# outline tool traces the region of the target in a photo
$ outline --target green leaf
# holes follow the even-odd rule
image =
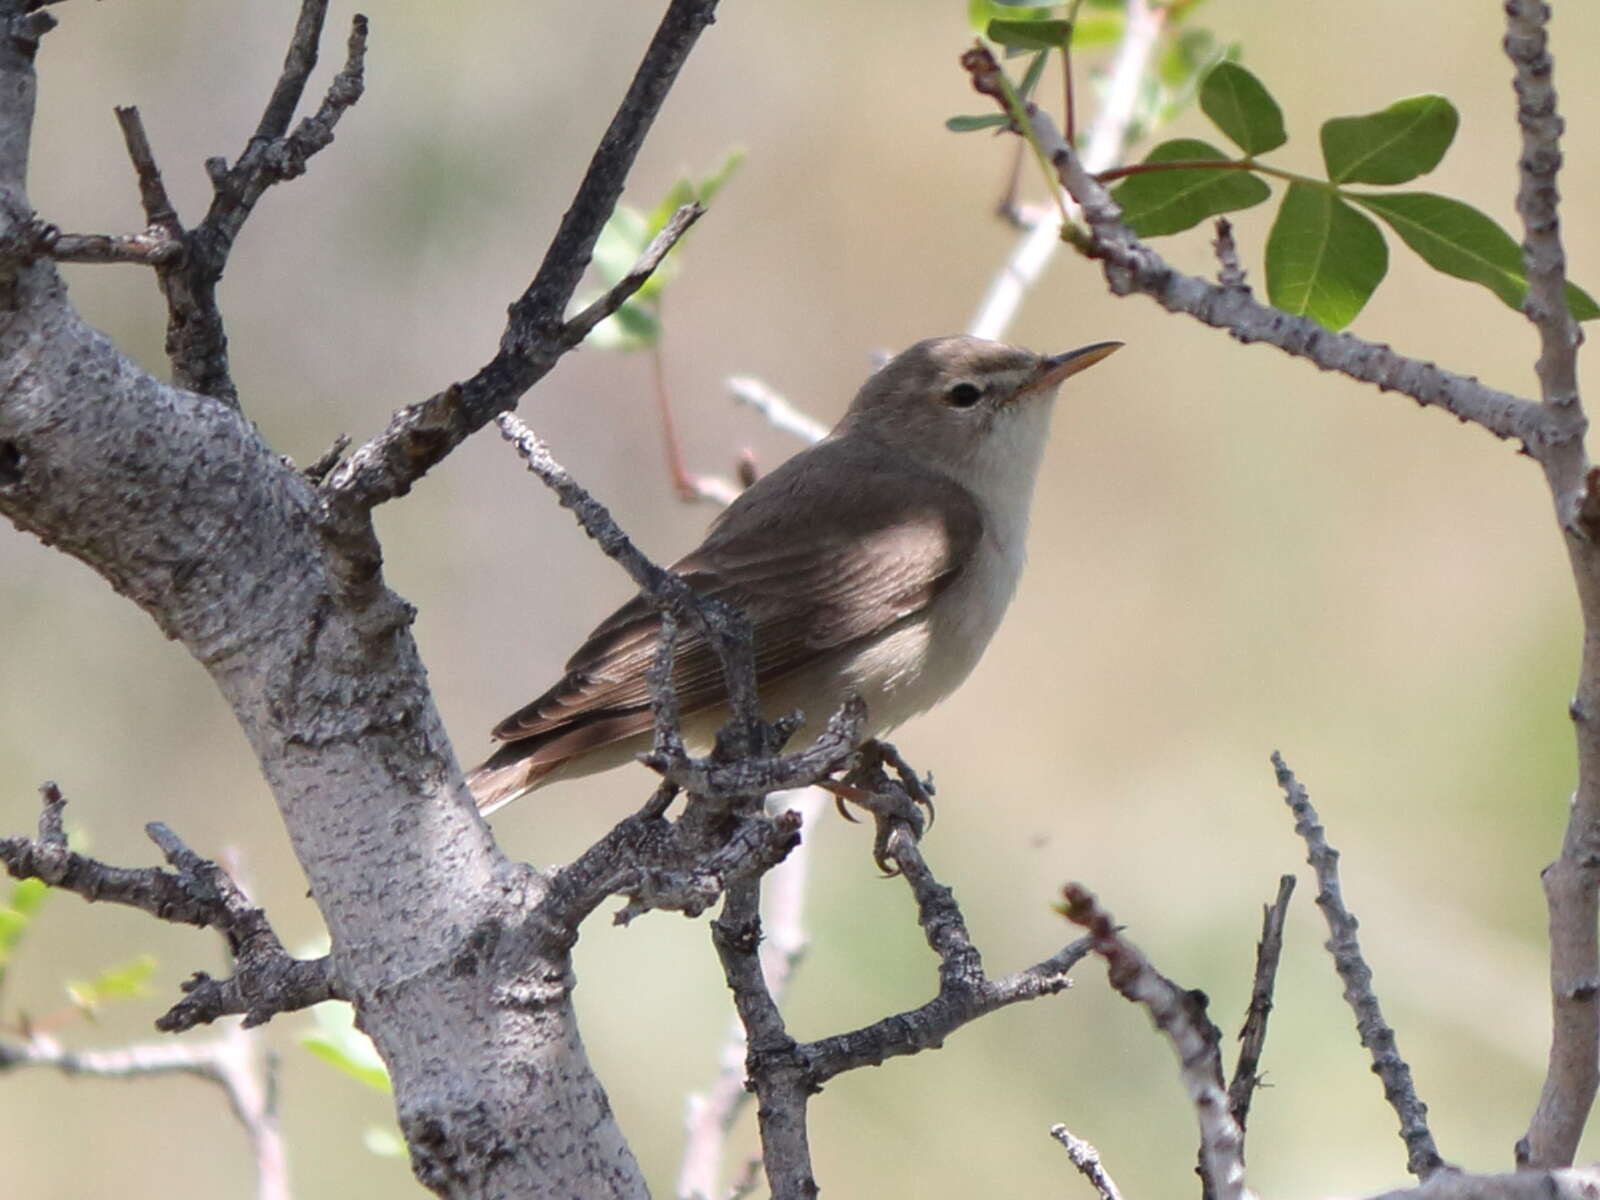
[[[624,277],[650,241],[649,224],[644,214],[628,205],[618,204],[603,228],[596,242],[592,260],[593,267],[608,287],[613,286]]]
[[[1047,51],[1057,49],[1068,44],[1073,26],[1068,22],[1063,20],[991,20],[983,33],[988,39],[1009,48],[1026,51]]]
[[[1188,229],[1209,217],[1259,204],[1271,194],[1266,183],[1245,170],[1195,168],[1158,171],[1131,175],[1112,191],[1113,198],[1123,210],[1124,221],[1140,236],[1158,236]],[[1195,160],[1233,161],[1221,151],[1205,142],[1192,139],[1176,139],[1157,145],[1145,159],[1145,164]]]
[[[25,879],[17,881],[11,888],[6,904],[0,907],[0,965],[5,963],[49,894],[49,887],[40,879]]]
[[[661,335],[661,321],[651,307],[641,303],[634,297],[625,302],[616,312],[594,328],[585,340],[585,345],[622,352],[629,352],[647,349],[655,345]]]
[[[1426,262],[1440,272],[1485,286],[1512,309],[1520,310],[1528,292],[1521,249],[1512,237],[1488,216],[1461,201],[1431,193],[1347,194],[1347,198],[1375,212]],[[1570,283],[1567,292],[1568,308],[1575,320],[1584,321],[1600,317],[1600,308],[1586,291]]]
[[[1072,37],[1072,47],[1075,51],[1097,49],[1114,45],[1122,38],[1125,28],[1125,20],[1119,12],[1114,16],[1094,17],[1081,17],[1075,22]]]
[[[1049,57],[1049,51],[1042,50],[1034,55],[1017,89],[1018,95],[1024,98],[1029,97],[1037,86]]]
[[[992,21],[1021,21],[1049,19],[1050,10],[1063,5],[1063,0],[1038,0],[1011,4],[1001,3],[997,0],[969,0],[968,7],[969,24],[974,31],[983,34]]]
[[[408,1155],[410,1150],[396,1129],[369,1125],[363,1134],[363,1143],[368,1152],[380,1158],[405,1159]]]
[[[1309,317],[1333,331],[1342,329],[1360,312],[1387,271],[1387,248],[1381,232],[1371,220],[1353,208],[1330,189],[1296,183],[1290,185],[1271,230],[1266,247],[1266,277],[1270,303],[1286,312]]]
[[[1321,144],[1329,181],[1336,183],[1396,184],[1406,182],[1436,168],[1454,138],[1460,118],[1453,104],[1441,95],[1426,94],[1403,99],[1374,114],[1330,119],[1321,128]]]
[[[1208,72],[1200,89],[1200,106],[1207,116],[1248,155],[1257,155],[1277,148],[1287,141],[1281,108],[1255,75],[1236,63],[1222,60]]]
[[[945,123],[946,130],[960,133],[1005,126],[1009,124],[1009,117],[1000,113],[981,115],[962,115],[948,118]]]
[[[318,1028],[301,1034],[300,1044],[317,1057],[348,1076],[378,1091],[387,1093],[392,1090],[387,1071],[369,1038],[355,1027],[353,1011],[349,1005],[331,1002],[315,1005],[311,1011]]]
[[[135,998],[148,994],[147,984],[156,967],[156,959],[150,955],[142,955],[132,961],[104,970],[91,981],[70,981],[65,986],[72,1003],[87,1015],[92,1015],[96,1009],[111,1001]]]

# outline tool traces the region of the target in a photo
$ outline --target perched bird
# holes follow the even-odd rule
[[[760,701],[769,716],[801,709],[815,728],[853,694],[867,703],[866,738],[881,735],[945,697],[971,673],[1011,601],[1021,573],[1030,504],[1056,392],[1065,379],[1109,356],[1122,342],[1100,342],[1051,357],[965,335],[919,341],[870,376],[832,432],[747,488],[715,521],[701,545],[671,567],[695,590],[730,601],[751,622]],[[480,809],[489,812],[538,786],[622,764],[649,747],[653,722],[647,673],[657,657],[661,617],[639,596],[603,620],[571,658],[560,681],[492,730],[505,745],[467,777]],[[676,644],[673,675],[687,741],[707,745],[727,716],[721,670],[706,640],[684,627]]]

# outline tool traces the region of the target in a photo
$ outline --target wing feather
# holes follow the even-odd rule
[[[873,637],[921,611],[965,567],[983,532],[982,513],[968,491],[941,475],[899,462],[855,437],[826,441],[797,456],[747,490],[715,523],[702,546],[672,567],[697,591],[738,606],[752,622],[758,685],[768,685],[828,653]],[[650,727],[647,675],[660,645],[661,617],[638,595],[600,624],[567,663],[565,675],[551,689],[495,727],[496,739],[525,743],[529,761],[556,760]],[[674,655],[673,681],[684,714],[715,706],[725,698],[720,666],[704,638],[683,628]]]

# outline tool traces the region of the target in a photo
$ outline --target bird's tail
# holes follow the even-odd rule
[[[467,775],[466,782],[480,812],[487,815],[534,789],[560,762],[531,763],[526,756],[526,749],[513,744],[505,747]]]

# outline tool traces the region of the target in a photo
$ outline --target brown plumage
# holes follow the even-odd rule
[[[1051,393],[1064,376],[1110,352],[1099,346],[1052,359],[968,337],[919,342],[869,379],[834,432],[754,483],[714,523],[701,546],[672,566],[694,589],[737,605],[752,623],[758,688],[769,716],[800,705],[814,725],[853,692],[867,700],[871,735],[881,732],[942,697],[970,671],[1006,604],[1021,566],[1021,528],[1050,405],[1031,403],[1031,392]],[[481,809],[489,812],[556,775],[581,774],[615,765],[647,747],[653,720],[646,677],[659,649],[661,617],[637,596],[600,624],[572,657],[558,683],[492,730],[505,745],[467,778]],[[722,721],[725,696],[716,656],[699,634],[681,627],[672,674],[687,735],[705,741]],[[1016,423],[1025,481],[1008,480],[998,503],[986,496],[982,480],[993,473],[980,459],[997,423]],[[968,620],[966,599],[941,618],[934,600],[952,587],[967,587],[981,619]],[[1020,487],[1021,514],[1002,509]],[[963,383],[981,389],[982,402],[969,400]]]

